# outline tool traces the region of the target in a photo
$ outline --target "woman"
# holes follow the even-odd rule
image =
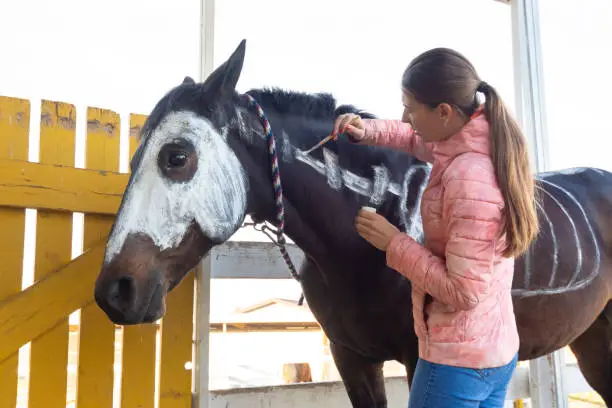
[[[411,281],[415,328],[419,341],[419,358],[410,394],[409,408],[468,407],[503,407],[508,385],[517,363],[519,341],[511,296],[511,290],[515,258],[526,250],[539,231],[535,202],[534,183],[525,139],[494,88],[480,79],[473,65],[458,52],[443,47],[425,52],[410,63],[402,78],[404,112],[402,121],[380,120],[363,120],[355,114],[340,115],[334,126],[334,134],[346,134],[355,143],[385,146],[405,150],[420,159],[434,164],[422,199],[421,210],[425,240],[422,246],[376,213],[361,210],[356,219],[356,229],[361,236],[386,254],[388,264]],[[478,102],[478,92],[485,96],[484,106]]]

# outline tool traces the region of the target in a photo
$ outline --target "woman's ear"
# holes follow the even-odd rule
[[[438,111],[440,116],[440,120],[442,121],[444,126],[446,126],[451,117],[451,116],[453,112],[453,108],[447,103],[442,103],[438,105]]]

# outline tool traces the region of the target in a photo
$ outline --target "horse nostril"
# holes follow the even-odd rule
[[[114,308],[121,311],[124,311],[128,309],[133,305],[135,296],[135,288],[134,279],[128,275],[120,278],[111,284],[109,290],[109,304]]]

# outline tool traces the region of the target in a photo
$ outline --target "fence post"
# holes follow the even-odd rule
[[[521,121],[526,135],[531,145],[535,167],[538,172],[549,170],[549,160],[542,54],[540,36],[538,0],[513,0],[511,3],[512,13],[516,105],[517,115]],[[563,379],[564,357],[563,350],[559,350],[541,358],[530,361],[530,392],[534,408],[568,408],[568,398],[565,392]]]
[[[529,361],[530,369],[530,396],[533,408],[567,408],[569,404],[569,399],[565,392],[564,387],[563,369],[564,367],[564,355],[563,350],[558,350],[543,357]]]
[[[195,408],[209,408],[210,403],[209,388],[209,350],[210,306],[210,284],[212,264],[212,259],[210,253],[202,262],[199,268],[197,268],[196,285],[195,344],[195,368],[194,373],[195,387],[194,400],[192,406]]]
[[[200,58],[199,69],[199,80],[204,81],[212,73],[214,66],[214,32],[215,10],[215,0],[200,0],[200,40],[199,44],[200,48],[199,53]]]

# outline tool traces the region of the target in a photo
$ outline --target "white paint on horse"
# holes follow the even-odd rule
[[[549,192],[545,189],[538,186],[539,190],[548,196],[561,210],[567,217],[573,230],[576,242],[577,258],[577,262],[574,274],[567,285],[556,287],[553,286],[556,275],[556,270],[558,266],[558,240],[553,230],[553,226],[548,215],[542,207],[542,211],[551,229],[551,233],[553,238],[554,254],[553,270],[549,282],[549,287],[530,290],[526,288],[522,289],[512,289],[512,295],[519,297],[526,297],[544,295],[560,294],[581,289],[590,284],[598,275],[601,259],[599,244],[589,219],[583,207],[575,197],[567,190],[562,187],[543,178],[538,178],[541,182],[560,191],[568,197],[577,207],[581,212],[583,220],[586,224],[589,230],[595,251],[595,264],[590,274],[582,280],[577,281],[582,269],[582,255],[583,249],[577,232],[576,223],[565,206]],[[525,274],[530,276],[531,272],[526,259],[525,268]]]
[[[288,135],[283,129],[282,133],[281,144],[281,152],[282,152],[281,156],[282,160],[287,162],[290,163],[294,161],[294,152],[293,154],[294,149],[290,142],[290,140]]]
[[[247,137],[251,138],[252,132],[249,132],[248,128],[247,127],[247,123],[249,116],[248,112],[245,109],[237,107],[235,109],[236,115],[236,119],[240,134],[240,135],[244,135]]]
[[[353,192],[363,196],[370,197],[372,190],[372,182],[366,178],[357,175],[345,169],[340,168],[340,171],[342,183],[338,187],[339,190],[343,185]],[[326,164],[314,158],[312,155],[306,154],[300,150],[296,150],[296,159],[301,162],[307,165],[322,175],[327,175],[328,170]],[[391,182],[388,189],[392,194],[399,195],[399,184]],[[335,155],[335,153],[331,152],[325,153],[326,149],[324,148],[324,154]]]
[[[558,256],[559,248],[556,234],[554,228],[554,226],[549,216],[546,212],[542,205],[538,201],[537,206],[541,211],[549,227],[551,235],[551,238],[553,242],[553,264],[551,274],[548,285],[551,286],[554,284],[558,268]]]
[[[559,251],[557,238],[554,230],[554,226],[548,214],[540,202],[538,201],[536,205],[542,215],[543,215],[550,230],[551,236],[553,243],[553,263],[552,270],[548,285],[553,286],[556,277],[558,266],[558,253]],[[533,245],[527,249],[524,258],[524,288],[526,289],[530,287],[531,273],[531,258],[533,251]]]
[[[409,212],[407,207],[407,203],[409,191],[409,186],[418,169],[419,170],[423,170],[429,175],[431,168],[427,165],[421,165],[417,166],[414,166],[408,169],[404,178],[400,200],[400,220],[405,226],[406,232],[420,243],[423,238],[423,232],[422,219],[420,215],[420,206],[423,193],[427,184],[426,182],[420,183],[418,194],[413,207]]]
[[[379,189],[386,184],[386,191],[400,198],[400,221],[405,228],[408,235],[420,242],[422,238],[422,224],[419,210],[422,196],[426,183],[421,183],[415,205],[409,213],[406,202],[408,194],[408,187],[417,170],[421,169],[429,173],[430,167],[421,165],[412,167],[406,174],[401,187],[397,182],[386,181],[382,175],[380,179],[372,181],[339,167],[336,154],[323,147],[323,153],[326,163],[322,162],[300,150],[295,151],[297,160],[307,165],[322,175],[326,175],[329,185],[339,191],[343,186],[362,196],[370,198],[370,202],[376,206],[383,203],[384,194],[380,194]],[[336,182],[339,173],[341,177],[341,183]],[[376,203],[380,198],[382,202]],[[378,169],[379,174],[383,173]],[[330,180],[330,175],[334,178]]]
[[[105,261],[110,262],[121,250],[129,234],[143,234],[150,237],[161,250],[176,247],[182,240],[191,223],[195,221],[207,237],[216,240],[227,240],[240,226],[246,212],[247,194],[247,179],[246,174],[239,160],[229,146],[224,136],[227,132],[218,132],[209,121],[190,112],[174,112],[169,114],[151,134],[143,152],[141,161],[125,194],[123,206],[116,219],[116,223],[107,245]],[[163,177],[159,170],[157,162],[159,152],[163,146],[174,141],[179,137],[188,140],[194,145],[198,160],[197,172],[189,182],[181,183],[173,182]]]
[[[545,189],[539,186],[536,186],[540,191],[548,196],[559,208],[567,218],[571,225],[576,245],[577,255],[577,261],[575,270],[575,274],[580,272],[582,265],[582,250],[575,223],[565,206],[555,197]],[[531,277],[531,255],[532,249],[531,248],[526,252],[524,260],[525,262],[524,275],[524,290],[528,290]],[[558,251],[557,245],[559,245],[555,239],[554,244],[554,252]],[[543,208],[541,208],[547,220],[550,219]],[[555,273],[556,262],[553,262],[553,273]],[[536,289],[532,291],[543,290],[541,289]],[[551,226],[551,232],[552,230],[552,224]]]
[[[342,188],[342,171],[339,164],[338,156],[334,153],[327,149],[323,149],[323,153],[325,164],[327,180],[328,185],[335,190],[338,190]]]
[[[591,274],[593,278],[598,274],[601,258],[600,250],[596,235],[584,208],[581,204],[569,191],[562,187],[544,179],[541,179],[542,182],[547,184],[559,190],[565,194],[578,208],[583,216],[587,226],[592,239],[595,251],[595,265]],[[577,272],[571,279],[567,286],[570,287],[574,284],[579,275]],[[583,247],[579,246],[581,254],[582,252],[582,248]]]
[[[387,192],[390,181],[390,175],[388,169],[384,166],[373,166],[374,175],[372,191],[370,199],[371,204],[376,207],[380,206],[384,201],[385,196]]]

